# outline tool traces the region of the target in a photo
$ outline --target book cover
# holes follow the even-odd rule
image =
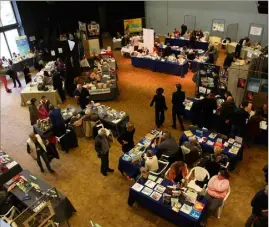
[[[196,201],[193,207],[193,209],[195,209],[197,211],[201,212],[203,209],[205,205],[202,203],[198,201]]]
[[[153,190],[147,187],[144,187],[144,189],[142,191],[143,194],[150,196]]]
[[[158,178],[157,177],[153,175],[149,175],[148,178],[149,180],[154,181]]]
[[[185,135],[188,137],[194,136],[193,135],[193,134],[189,129],[188,131],[184,131]]]
[[[154,190],[150,197],[157,201],[163,196],[159,193],[155,191]]]
[[[190,213],[188,214],[191,216],[196,219],[199,219],[200,215],[201,217],[201,212],[200,212],[196,210],[192,209]]]
[[[163,196],[163,203],[166,205],[170,205],[171,203],[171,195],[164,193]]]
[[[187,214],[191,214],[190,213],[192,209],[192,207],[186,204],[184,204],[181,208],[180,210],[185,213]]]
[[[164,194],[164,192],[166,189],[167,188],[161,185],[157,184],[157,185],[154,190],[162,194],[163,192]]]
[[[237,155],[238,151],[239,153],[239,148],[234,146],[231,146],[233,147],[229,149],[229,152],[233,154]]]
[[[132,186],[132,190],[133,189],[138,192],[140,192],[143,188],[144,186],[138,183],[136,183]]]
[[[161,184],[163,180],[163,178],[158,178],[156,182],[157,184]]]
[[[148,186],[148,187],[153,189],[155,187],[156,183],[155,182],[151,180],[146,180],[148,181],[144,184],[147,186]]]

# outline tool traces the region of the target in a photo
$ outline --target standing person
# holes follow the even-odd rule
[[[39,104],[38,112],[38,116],[40,120],[45,119],[49,117],[48,111],[46,110],[45,106],[41,104],[40,106]]]
[[[134,47],[134,51],[138,51],[139,47],[139,45],[140,37],[137,35],[136,35],[132,37],[132,46]]]
[[[250,38],[246,37],[242,39],[241,38],[237,45],[235,49],[235,57],[238,58],[240,57],[242,47],[243,47],[247,44],[248,44],[250,40],[248,39]]]
[[[98,134],[96,138],[95,139],[95,149],[98,155],[98,156],[101,160],[101,172],[103,176],[107,176],[107,172],[114,172],[114,170],[109,168],[109,154],[110,142],[112,141],[111,136],[108,136],[105,128],[101,128],[98,132]]]
[[[231,66],[234,61],[235,63],[235,53],[233,52],[231,53],[227,53],[227,55],[224,61],[224,62],[223,66],[226,71],[230,66]]]
[[[183,118],[184,112],[185,107],[183,103],[185,99],[185,92],[184,92],[181,90],[182,88],[181,84],[178,84],[176,85],[177,91],[173,93],[172,98],[172,105],[173,103],[172,109],[172,113],[173,123],[172,128],[176,129],[176,117],[178,118],[181,128],[182,132],[183,131],[185,130],[183,122]]]
[[[26,84],[30,83],[32,81],[31,76],[30,70],[28,65],[26,64],[25,63],[23,70],[25,81]]]
[[[77,84],[77,87],[74,93],[75,99],[77,99],[78,103],[80,106],[82,110],[86,108],[87,104],[88,104],[90,99],[90,95],[88,89],[84,88],[81,84]]]
[[[171,55],[172,54],[172,50],[170,45],[168,42],[163,52],[163,57],[167,57]]]
[[[214,98],[212,94],[209,94],[203,101],[203,112],[202,117],[203,115],[203,119],[202,123],[205,128],[210,129],[212,125],[213,117],[214,113],[212,112],[217,109],[217,102],[215,98]]]
[[[42,165],[41,158],[43,159],[50,173],[54,173],[55,171],[51,168],[47,154],[47,150],[45,145],[42,140],[40,136],[37,134],[32,133],[32,134],[29,135],[29,139],[27,141],[27,153],[29,154],[37,161],[38,165],[39,166],[42,173],[44,172],[44,169]]]
[[[8,62],[9,64],[7,72],[6,71],[7,75],[9,75],[10,76],[13,82],[14,86],[15,89],[17,87],[16,82],[16,80],[19,86],[20,89],[21,85],[19,78],[18,80],[17,72],[14,70],[12,59],[11,61],[9,58]]]
[[[181,36],[185,36],[183,35],[185,34],[187,30],[187,26],[184,24],[182,24],[181,27]]]
[[[49,108],[51,104],[50,102],[47,98],[47,97],[43,95],[42,97],[41,95],[41,99],[40,103],[44,106],[47,111],[48,112],[49,112]]]
[[[55,135],[55,136],[60,137],[66,133],[65,121],[64,120],[62,116],[61,111],[59,108],[56,108],[52,105],[50,105],[50,111],[49,116],[51,123],[53,127],[53,131]]]
[[[62,102],[64,102],[66,98],[65,95],[65,93],[63,89],[63,81],[62,81],[60,73],[57,71],[53,71],[52,73],[53,77],[52,75],[53,89],[56,90],[57,90],[61,98]]]
[[[208,183],[208,190],[205,196],[205,198],[207,201],[207,209],[205,209],[203,219],[201,222],[201,226],[205,226],[206,224],[207,218],[212,214],[221,206],[224,199],[228,191],[230,186],[229,181],[229,175],[227,171],[223,170],[222,169],[219,173],[211,178]]]
[[[27,102],[29,109],[30,119],[31,125],[35,125],[36,124],[38,119],[39,119],[39,112],[38,114],[39,105],[38,101],[34,98],[31,98],[30,101]]]
[[[7,84],[6,73],[2,63],[0,61],[0,76],[1,80],[4,85],[5,89],[7,93],[11,93],[12,91],[12,90],[8,88]]]
[[[129,122],[128,122],[126,126],[126,130],[123,134],[119,136],[118,141],[122,146],[122,151],[125,153],[129,152],[134,146],[134,138],[135,129],[133,124]]]
[[[190,110],[192,118],[192,124],[194,125],[198,125],[198,126],[200,129],[202,125],[201,122],[202,113],[203,105],[203,100],[198,100],[194,102],[193,103],[193,104]]]
[[[156,90],[156,94],[153,98],[150,104],[151,108],[155,103],[155,123],[158,129],[164,123],[165,119],[164,111],[168,109],[166,105],[165,98],[162,94],[163,94],[164,90],[163,88],[159,88]]]
[[[263,226],[268,226],[268,184],[265,188],[257,192],[251,202],[252,209],[252,213],[248,219],[245,225],[245,227],[251,227],[255,220],[260,219],[265,219],[264,221],[266,225]],[[266,223],[267,220],[267,225]]]
[[[231,135],[232,137],[237,136],[242,137],[245,135],[247,122],[249,117],[248,108],[248,101],[243,101],[239,108],[235,109],[234,113],[233,114],[231,124],[232,122]]]

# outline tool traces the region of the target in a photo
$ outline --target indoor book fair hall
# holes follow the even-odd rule
[[[130,227],[268,227],[268,2],[243,1],[136,1],[127,2],[77,1],[0,1],[0,126],[0,226],[12,227]]]

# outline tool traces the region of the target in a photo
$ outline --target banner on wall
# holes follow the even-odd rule
[[[80,34],[81,32],[80,36],[82,40],[87,40],[87,28],[86,23],[85,23],[78,21],[79,28]]]
[[[99,36],[100,34],[100,29],[99,24],[95,23],[90,23],[92,24],[88,24],[88,35],[91,36]]]
[[[149,50],[149,53],[152,53],[153,52],[154,42],[154,30],[152,29],[147,29],[143,28],[143,38],[144,48]]]
[[[29,44],[28,41],[27,36],[19,36],[14,40],[16,40],[16,44],[18,48],[19,53],[21,56],[25,56],[29,54],[30,50]]]
[[[142,18],[138,18],[134,19],[128,19],[124,20],[124,29],[125,33],[128,32],[126,33],[130,32],[128,33],[134,33],[142,31]]]

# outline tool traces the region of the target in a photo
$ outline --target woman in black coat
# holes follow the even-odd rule
[[[134,146],[134,141],[133,137],[135,132],[135,129],[133,124],[129,122],[126,126],[126,131],[124,133],[119,136],[118,141],[122,146],[122,151],[125,153],[129,152]]]
[[[163,88],[159,88],[156,90],[156,94],[153,98],[150,104],[151,108],[155,102],[155,123],[158,129],[163,124],[165,119],[164,112],[164,111],[168,109],[166,105],[165,98],[162,94],[163,94],[164,90]]]

